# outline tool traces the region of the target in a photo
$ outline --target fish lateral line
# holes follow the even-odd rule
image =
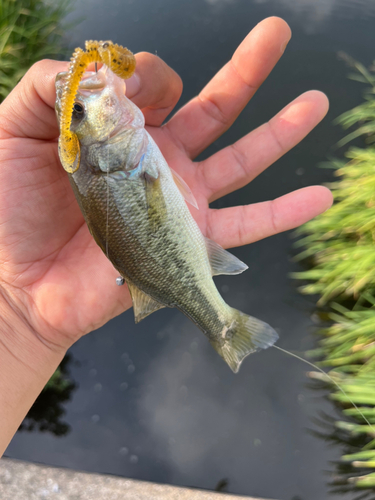
[[[293,357],[317,370],[321,373],[341,391],[344,396],[348,398],[348,399],[352,405],[358,413],[364,420],[373,432],[375,436],[375,429],[373,425],[369,421],[360,409],[343,388],[343,387],[321,368],[315,364],[307,360],[292,352],[282,348],[276,345],[272,345],[272,347],[280,351]]]
[[[71,59],[70,65],[66,82],[63,91],[61,99],[60,126],[60,134],[58,144],[58,150],[60,159],[64,169],[69,173],[73,173],[78,170],[80,163],[80,148],[78,139],[76,134],[69,129],[71,125],[74,102],[76,98],[80,81],[89,64],[101,62],[111,69],[116,75],[124,79],[128,79],[133,75],[136,65],[136,61],[132,52],[126,48],[114,43],[110,41],[96,41],[90,40],[85,42],[85,51],[80,48],[76,48]]]

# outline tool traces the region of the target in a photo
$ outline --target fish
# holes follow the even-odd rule
[[[213,280],[213,276],[222,274],[231,275],[242,273],[249,267],[218,244],[203,236],[186,203],[198,207],[193,194],[184,180],[169,167],[157,145],[145,128],[145,121],[141,110],[125,96],[125,81],[104,65],[98,72],[86,72],[81,80],[74,104],[70,129],[78,138],[80,150],[79,162],[68,174],[71,186],[88,227],[94,239],[127,284],[132,299],[135,319],[137,323],[152,313],[164,307],[177,308],[202,330],[215,350],[236,374],[244,358],[250,354],[273,345],[279,337],[276,331],[266,323],[231,307],[223,300]],[[63,72],[56,76],[56,114],[60,120],[61,104],[69,72]]]

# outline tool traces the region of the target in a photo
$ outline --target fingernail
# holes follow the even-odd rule
[[[126,96],[130,98],[133,97],[140,91],[141,87],[141,82],[139,77],[137,73],[134,73],[132,77],[127,80],[126,81]]]
[[[281,46],[281,54],[283,54],[290,40],[290,37],[289,39],[283,42]]]

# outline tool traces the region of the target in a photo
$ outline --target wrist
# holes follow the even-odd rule
[[[4,289],[0,286],[0,429],[0,457],[25,416],[35,400],[58,366],[65,354],[65,350],[48,345],[42,340],[38,333],[29,322],[21,307],[16,305]]]
[[[33,370],[43,366],[43,360],[50,359],[62,359],[66,352],[68,345],[66,348],[46,340],[36,328],[30,318],[30,313],[31,305],[25,305],[24,301],[17,298],[16,294],[9,292],[6,287],[0,285],[0,351],[5,350],[26,366]]]

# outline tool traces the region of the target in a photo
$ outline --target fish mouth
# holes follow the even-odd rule
[[[97,72],[93,71],[89,71],[85,72],[81,80],[79,85],[78,94],[80,93],[84,96],[88,96],[93,93],[103,91],[107,84],[106,73],[102,68]],[[64,71],[57,74],[55,78],[55,85],[56,91],[57,101],[61,100],[64,88],[66,84],[69,73],[68,71]]]
[[[105,72],[101,70],[97,72],[93,71],[95,72],[89,71],[90,72],[85,72],[80,82],[78,92],[84,95],[89,95],[95,92],[102,91],[106,87],[107,83]]]
[[[79,91],[94,91],[103,90],[107,84],[106,72],[101,68],[98,72],[92,71],[86,71],[83,75],[79,84]],[[68,71],[64,71],[57,74],[55,78],[55,83],[56,89],[60,89],[66,84],[69,73]]]

